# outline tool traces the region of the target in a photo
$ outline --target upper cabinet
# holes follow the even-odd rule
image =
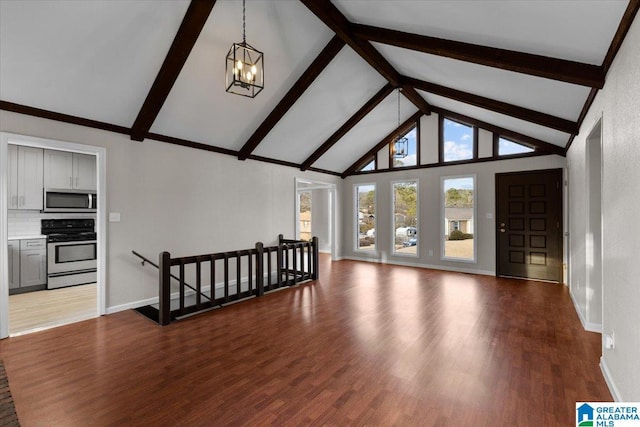
[[[43,210],[43,149],[8,144],[8,209],[22,209]]]
[[[58,189],[68,189],[91,190],[95,191],[97,189],[96,176],[96,161],[95,156],[91,155],[52,150],[44,150],[44,182],[45,188]]]

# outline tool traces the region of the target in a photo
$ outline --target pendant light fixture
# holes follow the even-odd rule
[[[242,42],[233,44],[230,49],[226,57],[225,78],[226,92],[253,98],[264,88],[264,70],[263,53],[254,48],[246,42],[246,13],[245,0],[242,1],[243,9],[242,13],[243,19],[243,37]]]
[[[392,143],[391,150],[393,158],[403,158],[407,157],[408,153],[408,138],[404,137],[402,134],[398,134]],[[398,127],[400,127],[400,90],[398,87],[397,91],[398,113]]]

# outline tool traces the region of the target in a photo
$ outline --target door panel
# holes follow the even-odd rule
[[[496,174],[497,250],[497,275],[546,280],[562,282],[562,169],[551,170],[501,174]]]

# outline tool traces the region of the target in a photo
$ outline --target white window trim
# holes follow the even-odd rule
[[[369,183],[357,183],[353,185],[354,227],[354,252],[373,254],[377,256],[379,251],[377,226],[378,220],[378,192],[377,185],[374,181]],[[376,231],[375,241],[373,250],[369,249],[363,249],[359,248],[359,206],[358,187],[362,186],[373,186],[375,193],[374,200],[376,213],[374,217],[374,228]]]
[[[441,261],[449,261],[473,264],[477,264],[477,248],[478,238],[477,215],[477,174],[462,174],[464,175],[441,176],[440,183],[440,206],[441,211],[440,230],[441,228],[440,241],[441,248],[440,255]],[[474,196],[473,211],[474,230],[473,247],[473,259],[450,257],[445,256],[445,248],[444,239],[446,232],[445,201],[445,197],[444,184],[446,180],[455,179],[459,179],[462,178],[473,178],[473,192]]]
[[[421,235],[420,220],[420,202],[419,179],[408,179],[404,180],[391,181],[391,254],[395,256],[414,258],[419,258],[420,249],[419,248],[421,240],[420,233]],[[411,183],[415,181],[416,187],[416,223],[417,235],[416,254],[396,252],[395,247],[395,200],[394,196],[395,188],[395,184],[407,183]]]

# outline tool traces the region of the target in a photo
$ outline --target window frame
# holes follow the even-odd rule
[[[420,119],[415,121],[414,125],[401,135],[405,136],[414,129],[416,130],[416,165],[394,166],[394,158],[392,154],[392,146],[395,140],[395,136],[387,145],[388,149],[389,163],[389,169],[402,170],[402,169],[413,168],[419,167],[421,165],[420,160],[420,144],[421,146],[420,137]]]
[[[374,182],[366,182],[362,183],[357,183],[353,184],[353,192],[354,220],[354,243],[353,247],[354,252],[378,254],[379,249],[377,231],[376,232],[374,246],[373,250],[360,248],[359,243],[359,203],[359,194],[358,187],[369,186],[373,186],[375,191],[374,198],[374,208],[376,213],[374,215],[374,230],[377,230],[378,218],[378,197],[377,184]]]
[[[371,156],[369,161],[365,161],[361,167],[357,168],[355,172],[373,172],[378,170],[378,166],[377,153]],[[373,163],[373,169],[369,170],[362,170],[371,163]]]
[[[438,146],[438,161],[440,165],[445,165],[474,162],[478,160],[478,154],[479,150],[478,143],[478,126],[466,122],[462,120],[454,119],[444,115],[440,115],[438,122],[438,137],[439,141]],[[447,120],[469,127],[473,130],[472,141],[472,157],[468,159],[454,160],[445,161],[445,152],[444,148],[445,140],[445,120]]]
[[[420,202],[419,179],[410,179],[398,180],[390,182],[391,188],[391,255],[397,256],[415,258],[419,258],[419,248],[421,240],[420,235]],[[395,184],[404,183],[410,183],[415,181],[416,189],[416,228],[417,232],[416,236],[417,240],[416,247],[416,254],[408,253],[402,253],[396,252],[395,247],[395,197],[393,197],[395,192]]]
[[[478,238],[477,213],[477,174],[473,173],[474,174],[465,174],[441,176],[440,181],[440,210],[441,215],[440,226],[440,244],[441,248],[440,253],[440,260],[450,262],[459,262],[473,264],[477,264],[478,256],[477,250]],[[445,254],[446,219],[445,210],[445,191],[444,187],[445,181],[453,179],[463,179],[466,178],[473,178],[473,193],[474,199],[472,216],[474,224],[473,231],[474,231],[473,246],[473,259],[447,256]]]
[[[494,157],[499,158],[511,158],[531,156],[532,155],[537,154],[537,147],[532,146],[528,144],[515,140],[516,139],[506,137],[498,133],[494,133],[493,144],[493,151]],[[500,154],[499,146],[501,138],[502,139],[508,142],[532,149],[533,151],[522,153],[504,154]]]

